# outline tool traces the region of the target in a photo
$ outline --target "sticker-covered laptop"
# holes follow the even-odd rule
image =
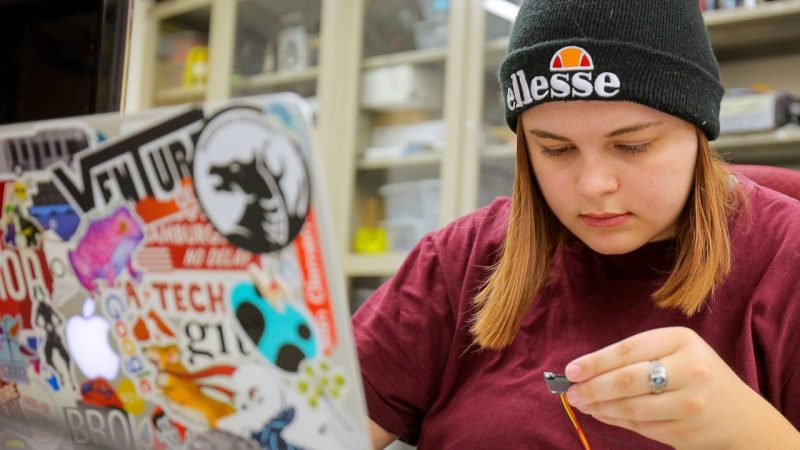
[[[274,95],[204,105],[163,108],[131,116],[101,115],[0,127],[0,447],[11,448],[281,449],[368,449],[365,408],[341,273],[333,260],[329,217],[316,155],[309,144],[310,115],[305,101],[293,95]]]

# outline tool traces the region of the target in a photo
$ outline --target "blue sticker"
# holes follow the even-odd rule
[[[27,384],[29,381],[27,374],[28,362],[36,358],[36,353],[32,350],[20,344],[17,335],[21,327],[20,322],[10,316],[7,315],[2,317],[0,324],[0,378],[8,382],[15,382],[23,384]]]
[[[68,204],[52,204],[46,205],[31,206],[28,210],[29,214],[38,222],[43,229],[52,229],[63,241],[68,241],[76,231],[80,222],[80,218],[72,207]]]
[[[48,384],[52,387],[53,390],[57,392],[60,391],[60,385],[56,376],[55,375],[51,375],[47,380]]]
[[[264,427],[261,431],[252,433],[252,438],[258,441],[263,449],[272,450],[301,450],[300,448],[286,442],[281,435],[284,429],[292,423],[295,417],[295,409],[290,407],[280,412],[268,423]]]
[[[310,322],[297,308],[281,299],[265,300],[251,283],[240,283],[232,290],[231,303],[232,309],[243,329],[266,359],[278,367],[290,372],[297,372],[301,361],[317,357],[317,337]],[[273,303],[280,304],[278,308],[274,307]]]

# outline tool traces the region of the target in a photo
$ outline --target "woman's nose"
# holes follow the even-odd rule
[[[596,200],[616,191],[619,186],[618,178],[611,165],[599,158],[593,158],[585,161],[579,174],[577,185],[578,191],[589,200]]]

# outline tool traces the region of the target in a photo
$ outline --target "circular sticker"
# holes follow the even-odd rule
[[[193,160],[194,184],[200,206],[216,230],[236,246],[255,253],[268,253],[278,251],[292,242],[304,224],[310,205],[310,182],[304,159],[298,147],[288,135],[272,125],[262,113],[252,108],[238,107],[225,110],[211,118],[199,135]]]

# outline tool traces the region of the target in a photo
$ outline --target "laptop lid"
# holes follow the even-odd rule
[[[192,106],[162,108],[131,116],[108,114],[0,127],[0,426],[0,437],[31,448],[127,448],[356,449],[369,447],[365,408],[342,276],[333,259],[330,224],[317,155],[309,145],[310,109],[300,97],[283,94]]]

